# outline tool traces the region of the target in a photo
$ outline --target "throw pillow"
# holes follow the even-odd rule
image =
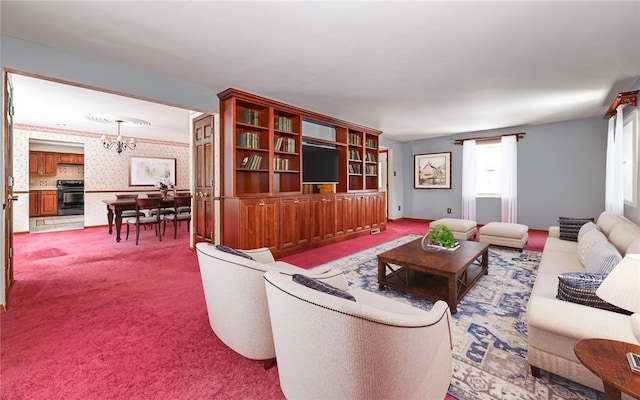
[[[292,278],[294,282],[298,283],[312,289],[332,295],[338,297],[353,301],[356,301],[355,297],[349,293],[326,283],[316,279],[300,274],[293,274]]]
[[[582,273],[565,273],[558,276],[559,281],[557,295],[558,299],[588,306],[592,307],[625,314],[630,315],[631,313],[604,301],[598,297],[595,293],[598,288],[606,276],[602,274]]]
[[[227,246],[218,244],[217,246],[216,244],[216,249],[220,251],[238,256],[255,261],[255,259],[249,255],[241,251],[232,248]]]
[[[581,227],[578,233],[577,239],[578,243],[586,233],[594,229],[600,231],[600,228],[593,222],[588,222]]]
[[[593,222],[595,218],[579,218],[559,217],[558,221],[560,229],[560,239],[565,240],[573,241],[577,241],[578,234],[581,227],[585,224],[589,222]]]
[[[583,234],[578,241],[577,247],[579,259],[583,266],[585,265],[587,256],[592,247],[600,240],[607,240],[606,236],[599,230],[593,229]]]
[[[584,265],[586,272],[606,275],[621,261],[622,257],[614,245],[609,242],[604,236],[593,245],[587,254]]]

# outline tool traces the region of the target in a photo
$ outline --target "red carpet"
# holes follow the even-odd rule
[[[247,360],[230,350],[217,339],[209,325],[195,252],[189,251],[187,232],[179,229],[177,241],[169,235],[160,243],[150,231],[142,232],[139,245],[135,247],[135,239],[118,243],[102,227],[74,231],[15,235],[15,283],[9,294],[8,311],[0,316],[1,327],[0,398],[8,399],[283,399],[276,368],[265,371],[261,362]],[[289,257],[289,261],[305,267],[319,264],[408,233],[425,233],[426,222],[404,221],[389,223],[389,229],[379,234],[356,239]]]

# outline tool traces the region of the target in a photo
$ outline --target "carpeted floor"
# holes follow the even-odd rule
[[[489,274],[482,277],[458,305],[458,312],[453,315],[454,353],[454,373],[451,389],[452,393],[469,400],[506,400],[519,399],[544,400],[575,399],[586,400],[605,399],[603,394],[557,376],[544,373],[543,379],[536,379],[531,376],[527,360],[527,328],[525,318],[526,306],[534,281],[541,253],[527,250],[520,252],[516,250],[491,246],[490,251]],[[378,290],[376,254],[419,237],[415,235],[408,235],[328,263],[331,267],[343,270],[350,284],[429,310],[433,302],[392,289]]]

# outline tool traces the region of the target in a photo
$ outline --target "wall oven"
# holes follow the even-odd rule
[[[81,180],[57,180],[58,200],[58,216],[67,215],[84,215],[84,182]]]

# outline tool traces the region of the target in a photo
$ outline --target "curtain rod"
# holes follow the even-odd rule
[[[490,141],[498,139],[504,136],[516,136],[517,141],[524,138],[525,132],[520,132],[518,133],[513,133],[498,135],[491,136],[475,137],[468,138],[455,140],[453,144],[458,145],[464,144],[462,143],[467,140],[486,141]]]
[[[637,102],[639,90],[634,91],[622,92],[617,95],[608,109],[604,117],[605,118],[609,118],[617,114],[616,108],[620,105],[626,106],[629,105],[635,107],[637,106]]]

